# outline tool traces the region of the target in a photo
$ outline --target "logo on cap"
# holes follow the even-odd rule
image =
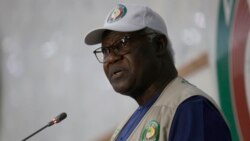
[[[127,9],[124,5],[120,4],[112,11],[107,20],[108,23],[112,23],[119,20],[120,19],[124,17],[127,11]]]

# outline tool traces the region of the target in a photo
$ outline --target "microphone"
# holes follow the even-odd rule
[[[41,131],[46,128],[58,123],[65,119],[67,116],[68,115],[64,112],[60,114],[54,118],[49,122],[48,123],[48,124],[38,130],[32,134],[22,140],[22,141],[26,141],[28,139]]]
[[[63,120],[67,117],[67,114],[63,112],[64,113],[62,113],[54,118],[53,117],[52,122],[51,120],[48,124],[48,126],[51,126],[62,121]]]

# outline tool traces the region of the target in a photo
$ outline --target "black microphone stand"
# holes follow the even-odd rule
[[[35,132],[24,139],[21,141],[25,141],[28,140],[28,139],[41,131],[50,126],[48,123],[47,125],[46,125]]]
[[[52,120],[46,125],[35,132],[24,139],[21,141],[26,141],[27,140],[31,137],[43,130],[48,127],[60,122],[66,118],[67,116],[67,114],[66,113],[62,113],[56,117]]]

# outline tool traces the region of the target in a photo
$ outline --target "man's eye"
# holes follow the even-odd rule
[[[126,41],[127,40],[123,39],[122,40],[118,42],[115,46],[115,49],[119,51],[120,50],[126,45]]]

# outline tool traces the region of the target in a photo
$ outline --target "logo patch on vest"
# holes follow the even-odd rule
[[[160,128],[160,124],[155,120],[151,120],[144,128],[142,133],[141,136],[141,141],[157,141],[159,140]]]
[[[112,11],[107,20],[108,23],[112,23],[119,20],[125,16],[127,12],[127,9],[124,5],[120,4]]]

